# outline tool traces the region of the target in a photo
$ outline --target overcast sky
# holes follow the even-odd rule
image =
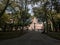
[[[40,2],[38,2],[38,3],[33,5],[33,7],[32,6],[31,4],[28,5],[29,13],[32,15],[34,15],[32,7],[33,8],[34,7],[40,7]]]

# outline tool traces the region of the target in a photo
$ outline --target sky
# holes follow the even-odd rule
[[[30,3],[28,6],[29,12],[32,16],[33,15],[33,11],[32,8],[33,8]]]
[[[29,13],[32,15],[34,15],[33,10],[32,8],[37,7],[40,7],[40,2],[38,2],[38,3],[33,5],[33,7],[32,6],[31,4],[28,5]]]

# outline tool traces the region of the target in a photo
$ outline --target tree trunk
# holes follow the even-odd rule
[[[16,26],[15,29],[16,32],[18,30],[18,26]]]
[[[46,11],[45,10],[46,22],[46,33],[48,33],[48,19]]]
[[[21,29],[22,28],[20,31],[22,33],[23,33],[23,29],[24,27],[22,25]]]
[[[7,0],[7,1],[6,5],[2,11],[1,10],[0,17],[4,14],[4,13],[9,4],[9,1],[11,0]]]
[[[43,21],[44,31],[41,33],[45,33],[45,23]]]
[[[53,27],[54,29],[53,24],[51,21],[51,30],[54,31]]]
[[[3,27],[3,32],[6,32],[6,23]]]

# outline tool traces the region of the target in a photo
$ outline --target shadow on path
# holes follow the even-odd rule
[[[0,45],[60,45],[60,40],[53,39],[44,34],[42,34],[39,32],[31,31],[33,32],[30,32],[20,37],[12,39],[4,40],[5,41],[0,41]]]

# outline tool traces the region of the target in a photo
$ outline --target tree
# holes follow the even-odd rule
[[[2,11],[0,13],[0,17],[3,15],[9,4],[9,0],[6,0],[6,4]]]

